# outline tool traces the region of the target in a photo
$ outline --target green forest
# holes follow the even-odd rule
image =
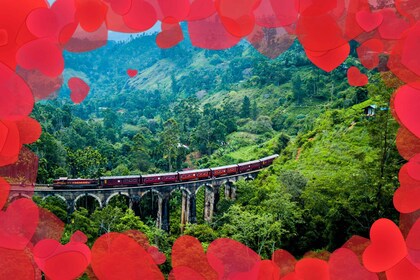
[[[275,60],[266,59],[245,42],[225,51],[212,51],[193,48],[188,40],[171,49],[161,50],[155,46],[154,36],[141,36],[126,42],[110,42],[103,48],[84,54],[65,53],[66,68],[63,79],[75,76],[84,78],[91,87],[90,96],[77,106],[69,100],[69,89],[64,86],[54,99],[37,103],[31,115],[42,123],[43,132],[40,139],[29,147],[40,157],[37,183],[46,184],[59,177],[82,178],[96,178],[104,176],[156,173],[233,164],[275,154],[280,155],[273,165],[261,172],[254,181],[237,182],[237,200],[220,199],[212,223],[206,223],[199,216],[201,209],[197,208],[198,224],[188,224],[182,231],[180,225],[180,192],[171,198],[171,230],[167,233],[156,228],[153,213],[146,211],[139,216],[122,200],[116,199],[103,209],[87,209],[80,207],[70,217],[61,200],[50,197],[44,201],[34,198],[40,205],[50,210],[67,224],[63,242],[67,242],[74,231],[81,230],[89,237],[89,245],[106,232],[139,229],[169,257],[172,244],[181,233],[195,236],[206,246],[217,237],[230,237],[248,246],[265,258],[269,258],[274,249],[283,248],[299,257],[308,251],[334,250],[355,234],[367,237],[372,223],[380,217],[398,220],[392,205],[392,195],[398,184],[398,170],[404,162],[395,148],[395,137],[398,126],[389,109],[390,96],[393,89],[384,85],[376,71],[368,72],[370,83],[364,87],[349,87],[345,71],[357,63],[354,44],[349,59],[334,71],[327,73],[312,65],[298,42]],[[366,116],[363,109],[370,105],[376,105],[375,116]],[[139,70],[139,75],[129,79],[125,71],[130,68]],[[154,197],[150,195],[143,203],[152,206]],[[161,267],[167,273],[170,269],[170,260]]]

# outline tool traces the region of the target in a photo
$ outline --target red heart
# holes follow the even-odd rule
[[[0,120],[0,166],[10,165],[18,160],[19,152],[22,146],[20,142],[19,135],[19,131],[16,125],[13,121]]]
[[[377,274],[370,272],[363,267],[360,263],[356,254],[350,250],[344,248],[340,248],[333,252],[330,257],[329,262],[329,267],[330,275],[331,279],[350,280],[362,279],[367,280],[377,280],[378,278]]]
[[[107,11],[107,7],[102,1],[98,0],[75,0],[76,8],[76,17],[78,18],[80,26],[87,32],[93,32],[99,29],[103,23],[105,19]]]
[[[295,36],[289,34],[286,29],[281,27],[277,28],[265,28],[255,25],[253,32],[246,39],[262,54],[272,59],[274,59],[287,50],[288,50],[295,40]]]
[[[420,250],[420,220],[419,218],[411,228],[408,234],[406,241],[407,247],[414,250]]]
[[[400,170],[399,175],[400,187],[395,191],[393,199],[394,205],[397,210],[401,213],[410,213],[420,209],[420,204],[417,202],[420,201],[420,181],[415,180],[409,176],[407,163]]]
[[[418,76],[420,76],[420,58],[418,52],[420,45],[420,40],[418,39],[420,36],[420,23],[418,23],[409,30],[407,36],[405,40],[404,47],[401,54],[401,63]]]
[[[322,260],[311,258],[304,258],[296,263],[295,270],[296,276],[295,274],[295,279],[316,280],[328,280],[330,279],[329,272],[329,268],[328,263]]]
[[[125,25],[130,28],[137,31],[145,31],[149,29],[154,26],[157,20],[157,14],[155,8],[150,4],[146,1],[140,0],[132,1],[131,9],[123,17]]]
[[[92,261],[91,265],[96,276],[100,279],[154,279],[159,280],[164,278],[151,256],[134,240],[124,234],[116,233],[108,233],[98,238],[92,248]]]
[[[131,78],[137,75],[138,74],[138,70],[132,69],[128,69],[127,71],[127,75]]]
[[[45,8],[38,8],[40,9],[33,10],[28,16],[26,20],[26,24],[30,32],[36,36],[40,38],[45,37],[51,37],[58,36],[59,30],[57,16],[51,9]]]
[[[188,23],[188,29],[192,45],[197,47],[215,50],[219,50],[228,48],[232,47],[237,44],[241,39],[228,33],[222,23],[218,13],[214,13],[213,15],[207,18],[200,20],[192,21]]]
[[[48,278],[55,279],[75,279],[83,274],[90,262],[91,258],[91,253],[88,246],[82,243],[76,242],[70,242],[65,245],[61,245],[58,241],[50,239],[44,239],[36,244],[33,251],[35,261],[40,269],[45,273]]]
[[[35,233],[32,238],[31,241],[32,244],[35,244],[44,239],[52,239],[60,241],[64,232],[64,224],[56,215],[49,211],[39,206],[39,223]]]
[[[419,153],[420,153],[420,138],[418,138],[409,131],[404,127],[400,127],[397,134],[396,144],[398,151],[403,158],[407,160],[408,160],[415,155]]]
[[[241,272],[233,274],[229,279],[234,280],[252,279],[259,280],[271,279],[275,280],[279,280],[281,276],[279,267],[273,262],[270,260],[262,260],[264,261],[260,261],[255,264],[251,271],[245,272]]]
[[[64,59],[62,54],[62,50],[57,43],[57,42],[50,38],[43,38],[34,40],[22,46],[17,53],[16,57],[19,65],[27,70],[36,69],[43,73],[45,75],[51,77],[56,77],[62,74],[64,67]]]
[[[10,186],[8,182],[1,177],[0,178],[0,210],[2,209],[6,202],[8,198],[10,190]]]
[[[357,51],[358,57],[363,66],[367,68],[368,69],[373,69],[378,66],[379,62],[379,54],[383,52],[384,47],[383,42],[377,39],[371,39],[366,41],[357,48]]]
[[[393,267],[386,271],[386,279],[389,280],[415,280],[420,279],[420,270],[415,267],[408,259],[404,258],[403,260]]]
[[[29,199],[18,199],[10,204],[5,212],[0,212],[0,247],[5,248],[19,250],[23,250],[30,241],[36,230],[39,218],[39,213],[37,205]]]
[[[362,261],[362,255],[364,251],[370,243],[370,240],[366,238],[360,236],[354,235],[344,244],[343,245],[341,248],[345,248],[350,250],[354,253],[355,253],[361,263]]]
[[[181,27],[180,27],[179,23],[164,23],[163,21],[162,26],[162,31],[158,34],[156,38],[156,42],[159,47],[164,49],[173,47],[183,40],[184,38]]]
[[[20,141],[23,144],[30,144],[38,140],[41,134],[42,130],[41,126],[37,120],[27,117],[24,118],[16,122],[17,127],[19,131],[19,135]]]
[[[73,102],[77,104],[82,102],[85,99],[89,92],[90,88],[82,79],[75,77],[68,79],[68,86],[71,91],[71,96],[70,96]]]
[[[32,196],[34,189],[34,184],[36,180],[37,176],[38,168],[38,156],[26,147],[23,145],[18,156],[18,160],[12,164],[6,166],[0,167],[0,176],[7,178],[19,178],[19,185],[15,185],[13,188],[15,192],[24,191],[27,196]]]
[[[155,263],[159,265],[165,263],[166,260],[166,256],[161,252],[160,252],[158,248],[153,246],[149,246],[151,247],[147,248],[147,252],[150,254],[153,259]]]
[[[293,255],[291,255],[288,251],[279,249],[281,250],[276,250],[272,255],[272,261],[277,264],[277,265],[280,269],[281,276],[284,276],[293,271],[296,263],[297,262]]]
[[[371,244],[366,249],[363,254],[363,261],[364,265],[369,271],[376,272],[380,272],[385,271],[393,267],[405,257],[407,256],[407,248],[401,232],[397,226],[391,221],[387,219],[378,219],[372,226],[370,232]]]
[[[420,115],[418,109],[420,106],[420,90],[409,86],[410,85],[404,85],[398,89],[395,95],[394,104],[395,112],[397,116],[399,121],[411,132],[418,138],[420,138]]]
[[[403,18],[398,15],[394,9],[388,9],[390,8],[381,10],[381,13],[384,18],[382,23],[378,30],[380,35],[382,39],[391,40],[396,40],[401,39],[402,34],[410,27],[410,24]]]
[[[330,72],[336,68],[345,61],[348,56],[350,52],[350,47],[348,43],[347,43],[337,48],[326,52],[315,52],[305,49],[308,58],[318,67],[327,72]]]
[[[365,74],[361,73],[359,69],[358,68],[353,66],[354,67],[350,67],[347,72],[348,83],[352,86],[363,86],[367,84],[368,82],[368,78]]]
[[[88,240],[87,236],[82,232],[78,230],[71,236],[70,241],[75,242],[82,243],[86,243]]]
[[[190,12],[187,18],[187,21],[191,21],[204,19],[210,16],[216,12],[215,6],[213,0],[192,0],[191,3],[190,8]]]
[[[33,108],[34,104],[34,99],[31,90],[23,79],[8,67],[0,62],[0,119],[20,119],[30,114]],[[0,142],[0,150],[1,148],[1,140]]]
[[[207,252],[207,257],[210,264],[219,274],[219,278],[228,279],[233,273],[238,273],[251,271],[255,264],[260,261],[260,256],[255,252],[246,246],[239,242],[226,238],[221,238],[212,242],[209,246]],[[223,267],[223,270],[218,270],[222,268]],[[219,264],[224,264],[222,266]]]
[[[185,235],[178,238],[174,243],[172,250],[172,268],[187,268],[192,270],[201,275],[205,279],[217,279],[217,274],[215,270],[213,270],[208,261],[202,246],[198,239],[190,236]],[[176,271],[174,273],[178,275],[179,271]]]
[[[1,266],[0,275],[0,279],[42,279],[41,272],[37,269],[35,264],[32,258],[32,254],[29,249],[21,250],[15,250],[0,248],[0,268]]]
[[[395,208],[401,213],[410,213],[420,209],[420,203],[419,205],[420,197],[420,182],[417,187],[406,187],[402,186],[395,191],[393,201]]]
[[[190,0],[157,0],[161,11],[162,12],[161,19],[170,18],[172,18],[179,22],[180,21],[182,21],[189,15],[190,11]]]
[[[8,34],[7,30],[3,29],[0,29],[0,47],[3,46],[7,45],[8,43]]]
[[[410,177],[417,181],[420,181],[420,154],[418,154],[416,155],[410,159],[408,163],[406,163],[407,172]]]
[[[364,31],[369,32],[375,29],[380,26],[383,20],[383,15],[380,13],[370,13],[372,12],[365,10],[363,10],[356,13],[356,20],[359,25]]]

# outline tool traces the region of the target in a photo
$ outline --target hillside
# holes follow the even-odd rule
[[[346,63],[331,73],[326,73],[313,66],[306,58],[300,45],[296,43],[287,51],[276,59],[269,60],[244,43],[225,51],[212,51],[197,49],[191,46],[187,40],[173,49],[161,50],[155,46],[154,36],[146,35],[127,42],[111,43],[102,48],[88,53],[79,54],[65,53],[66,64],[65,79],[75,76],[83,77],[92,87],[88,97],[82,104],[74,105],[68,99],[69,90],[64,85],[57,100],[38,104],[34,114],[39,119],[43,120],[44,138],[51,136],[51,142],[59,153],[44,161],[46,175],[38,180],[45,183],[58,175],[81,176],[97,176],[103,174],[135,174],[233,163],[252,159],[279,151],[285,139],[313,129],[313,120],[329,109],[349,107],[368,98],[366,89],[350,88],[345,79],[347,65],[355,61],[351,56]],[[90,153],[90,146],[97,158],[90,174],[79,174],[71,155]],[[39,154],[46,154],[45,138],[33,146]],[[129,79],[126,69],[138,69],[138,75]],[[163,137],[172,135],[175,143],[162,144]],[[180,143],[189,149],[177,149]],[[168,154],[176,154],[171,159]]]
[[[309,250],[335,249],[353,234],[367,236],[371,223],[379,217],[397,218],[392,210],[392,192],[398,184],[395,174],[403,162],[396,151],[394,140],[397,126],[388,109],[389,94],[392,90],[385,87],[374,72],[369,73],[371,82],[367,87],[354,88],[347,86],[346,69],[356,61],[352,56],[339,68],[328,74],[312,66],[297,42],[277,59],[268,60],[247,45],[242,44],[226,51],[206,51],[193,48],[186,42],[170,50],[156,50],[153,36],[144,36],[128,42],[112,43],[96,51],[75,55],[67,52],[65,79],[77,75],[90,82],[91,94],[81,105],[70,104],[67,87],[63,87],[57,99],[37,104],[32,115],[42,123],[43,131],[42,138],[30,146],[40,157],[38,182],[47,183],[60,176],[87,177],[153,173],[237,163],[279,153],[279,159],[253,182],[238,182],[238,201],[219,200],[213,223],[207,224],[199,219],[199,224],[187,225],[183,233],[195,236],[205,244],[218,237],[231,237],[249,246],[267,259],[274,248],[284,248],[298,256]],[[72,215],[73,224],[67,227],[70,232],[94,222],[104,215],[125,215],[136,220],[132,212],[121,212],[128,207],[119,201],[113,207],[95,211],[92,215],[82,209]],[[162,250],[168,253],[172,242],[182,232],[179,226],[171,226],[170,236],[155,230],[152,216],[142,217],[143,221],[137,220],[137,227],[159,242]],[[171,224],[180,224],[180,195],[171,198]],[[374,117],[366,117],[363,109],[373,103],[380,109]],[[55,204],[43,205],[65,219],[66,211]],[[198,205],[197,212],[203,211],[204,195],[202,191],[197,196]],[[136,69],[140,72],[133,78],[128,77],[126,69]],[[96,239],[97,231],[88,229],[90,242]]]

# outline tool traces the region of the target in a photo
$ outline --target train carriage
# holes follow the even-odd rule
[[[211,178],[211,170],[212,169],[208,168],[207,169],[193,170],[182,171],[178,172],[179,176],[179,181],[191,181],[196,180],[207,179]]]
[[[260,160],[262,167],[266,167],[271,165],[275,159],[280,155],[277,154],[275,154],[261,159]]]
[[[80,179],[82,178],[75,179],[71,179],[64,177],[54,180],[52,185],[54,189],[66,189],[70,188],[75,189],[94,188],[98,187],[98,180],[96,179]]]
[[[162,174],[156,174],[142,175],[142,180],[141,180],[143,185],[155,184],[159,184],[172,183],[178,182],[178,173],[164,173]]]
[[[210,168],[212,172],[212,177],[216,177],[214,178],[226,176],[230,175],[235,174],[238,172],[238,165],[231,165],[227,166],[224,166],[220,167]]]
[[[128,186],[128,187],[140,185],[141,183],[141,176],[137,175],[132,175],[130,176],[116,176],[100,177],[100,186],[104,188],[117,187],[121,187]]]
[[[238,172],[240,173],[244,173],[250,171],[256,170],[261,168],[261,162],[258,160],[253,160],[255,161],[251,161],[238,164]]]

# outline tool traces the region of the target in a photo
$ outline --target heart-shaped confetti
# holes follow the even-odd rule
[[[418,138],[420,138],[420,115],[418,112],[418,108],[420,108],[420,90],[409,86],[410,85],[405,85],[398,89],[395,95],[394,104],[395,112],[400,122],[412,133]]]
[[[138,73],[138,70],[132,69],[128,69],[127,71],[127,75],[131,78],[135,77]]]
[[[82,102],[85,99],[89,92],[90,88],[82,79],[75,77],[71,78],[70,78],[68,82],[68,86],[71,91],[71,95],[70,96],[73,102],[77,104]]]
[[[16,200],[9,205],[5,211],[0,212],[0,247],[5,248],[19,250],[23,250],[30,241],[36,230],[39,217],[38,213],[39,213],[37,205],[29,199],[24,198]]]
[[[352,86],[353,86],[357,87],[366,85],[368,82],[368,78],[365,74],[361,73],[359,69],[358,68],[353,66],[354,67],[350,67],[347,72],[348,83]]]
[[[58,241],[51,239],[44,239],[36,244],[34,248],[34,257],[35,261],[39,267],[49,279],[73,279],[81,276],[86,269],[90,262],[91,257],[91,253],[89,249],[85,244],[71,241],[65,245],[61,245]]]
[[[385,271],[393,267],[405,257],[407,256],[407,250],[405,241],[398,227],[391,221],[387,219],[378,219],[372,226],[370,232],[371,244],[366,249],[363,254],[363,264],[370,272],[380,272]]]
[[[367,32],[369,32],[375,29],[380,26],[383,20],[383,15],[380,13],[373,13],[369,11],[365,10],[363,10],[356,13],[356,18],[357,22],[362,29]]]
[[[174,269],[177,268],[186,267],[194,271],[200,275],[205,279],[217,279],[217,274],[215,270],[211,267],[207,259],[206,255],[200,242],[196,238],[189,236],[185,235],[178,238],[175,242],[172,248],[172,266]]]
[[[92,248],[92,261],[91,265],[96,276],[101,279],[161,279],[163,280],[164,278],[151,256],[147,253],[143,247],[139,245],[136,241],[123,234],[115,233],[108,233],[98,238]]]
[[[330,72],[336,68],[343,63],[348,56],[350,52],[350,47],[348,43],[336,49],[331,50],[326,52],[313,52],[305,49],[306,54],[311,62],[321,69],[327,72]]]
[[[329,270],[331,279],[352,280],[360,279],[369,280],[378,280],[377,274],[369,271],[364,268],[359,261],[356,254],[350,250],[345,248],[340,248],[333,252],[330,257],[329,262]]]

